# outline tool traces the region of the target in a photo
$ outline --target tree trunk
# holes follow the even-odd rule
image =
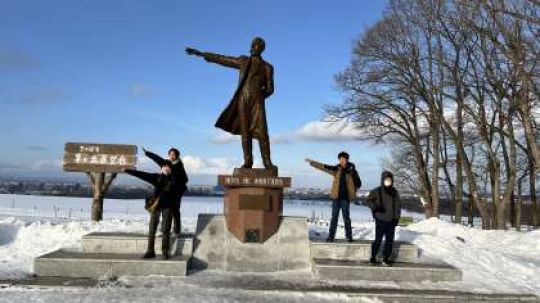
[[[103,218],[103,204],[104,194],[102,190],[103,189],[103,185],[105,181],[105,173],[94,173],[93,195],[92,212],[91,217],[92,215],[92,221],[101,221]]]
[[[515,220],[515,226],[517,231],[521,231],[521,218],[522,196],[523,192],[522,191],[522,186],[523,180],[521,177],[518,181],[517,188],[517,199],[516,203]]]
[[[415,165],[418,173],[420,184],[421,189],[420,195],[424,200],[425,204],[423,204],[424,209],[426,218],[432,217],[433,215],[431,196],[430,194],[431,192],[428,173],[425,161],[424,160],[422,151],[418,143],[413,145],[413,150],[415,154]]]
[[[456,174],[455,197],[455,219],[457,223],[461,224],[462,219],[463,205],[463,171],[461,162],[461,158],[460,161],[456,161]]]
[[[537,205],[536,184],[536,175],[532,166],[529,170],[529,182],[530,200],[532,210],[532,214],[533,226],[536,227],[540,226],[539,218],[540,216],[539,211]]]
[[[432,139],[432,150],[433,156],[432,161],[431,184],[431,191],[432,217],[439,217],[439,188],[438,184],[439,174],[439,164],[440,160],[439,147],[439,123],[434,118],[434,125],[432,125],[432,129],[431,133]]]
[[[97,196],[95,195],[93,199],[92,206],[92,215],[91,219],[95,222],[104,220],[103,219],[103,202],[104,200],[103,196]]]
[[[106,178],[106,173],[99,172],[101,173],[87,173],[90,179],[92,185],[93,191],[92,211],[91,216],[91,220],[95,222],[103,220],[103,206],[104,198],[117,174],[116,173],[110,174],[108,178]]]
[[[531,109],[526,98],[521,104],[520,111],[523,128],[527,145],[529,157],[532,161],[531,163],[534,171],[540,171],[540,148],[538,144],[535,136],[535,132],[533,126],[533,119],[531,116]]]
[[[488,211],[487,211],[485,203],[481,201],[478,196],[479,193],[477,183],[474,174],[472,166],[466,154],[463,140],[463,137],[458,137],[458,136],[448,121],[443,117],[442,120],[443,124],[448,131],[454,143],[457,150],[462,156],[462,161],[463,167],[466,173],[468,184],[470,196],[469,197],[469,211],[473,207],[472,204],[476,205],[479,211],[482,218],[482,225],[483,229],[488,229],[490,228]],[[473,226],[472,214],[472,210],[469,213],[469,223]]]

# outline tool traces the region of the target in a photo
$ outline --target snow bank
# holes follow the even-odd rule
[[[82,236],[91,232],[106,231],[143,231],[147,228],[144,221],[128,220],[110,220],[97,223],[93,223],[89,221],[77,222],[55,223],[49,220],[28,221],[11,217],[9,218],[0,219],[0,279],[13,278],[19,278],[32,274],[32,266],[34,258],[40,255],[65,247],[77,249],[80,247],[80,241]]]
[[[432,218],[412,225],[399,231],[398,239],[415,243],[421,250],[421,258],[428,262],[434,258],[442,260],[462,270],[463,274],[463,287],[467,289],[476,290],[506,292],[534,293],[540,296],[540,230],[525,233],[521,232],[492,230],[487,231],[442,221]]]

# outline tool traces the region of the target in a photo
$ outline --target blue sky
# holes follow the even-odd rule
[[[275,68],[275,94],[267,100],[267,112],[274,160],[283,174],[291,175],[295,186],[328,186],[328,178],[309,168],[302,160],[307,157],[333,163],[340,150],[349,151],[364,180],[375,185],[381,170],[379,159],[385,152],[385,148],[354,140],[354,129],[327,129],[319,122],[323,117],[322,106],[338,102],[342,99],[332,77],[348,65],[353,44],[361,32],[380,17],[385,5],[383,1],[114,1],[106,0],[78,1],[45,1],[3,0],[0,4],[0,165],[0,173],[22,175],[61,174],[61,161],[64,143],[68,141],[136,144],[163,154],[171,146],[179,146],[194,183],[215,183],[215,174],[225,172],[241,163],[241,148],[237,141],[214,128],[215,121],[228,102],[237,84],[237,72],[185,55],[184,48],[190,46],[203,50],[238,56],[248,52],[251,39],[260,35],[268,42],[264,56]],[[141,167],[149,168],[148,162],[141,158]]]

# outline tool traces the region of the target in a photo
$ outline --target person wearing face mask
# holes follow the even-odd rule
[[[170,259],[170,237],[173,214],[176,208],[178,193],[178,189],[173,180],[172,171],[173,165],[170,161],[166,160],[162,164],[160,173],[149,173],[141,171],[128,169],[124,170],[124,172],[149,183],[154,186],[153,194],[151,199],[158,199],[157,209],[150,214],[149,232],[148,239],[148,245],[147,250],[143,257],[144,259],[155,258],[156,254],[154,248],[157,229],[161,215],[162,221],[162,247],[163,259]]]
[[[384,171],[381,176],[381,185],[370,192],[367,199],[368,204],[372,211],[376,226],[375,235],[375,239],[372,244],[372,248],[370,264],[377,264],[377,255],[381,246],[383,237],[385,238],[385,244],[383,250],[383,256],[382,265],[386,266],[390,266],[392,262],[391,258],[395,233],[395,229],[399,221],[401,213],[401,208],[399,195],[397,190],[394,186],[394,181],[393,174],[388,171]]]
[[[350,214],[350,203],[356,199],[356,192],[361,186],[361,180],[357,172],[353,163],[349,162],[349,154],[345,152],[339,152],[338,157],[339,165],[328,165],[309,159],[305,159],[309,164],[315,168],[327,173],[334,177],[330,196],[333,201],[332,206],[332,216],[329,229],[329,234],[326,240],[328,242],[333,242],[334,240],[337,227],[339,212],[342,211],[345,228],[346,237],[349,242],[353,242]]]

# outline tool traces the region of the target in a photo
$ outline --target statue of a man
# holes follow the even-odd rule
[[[265,99],[272,95],[274,91],[273,76],[273,67],[260,56],[266,47],[263,38],[257,37],[253,39],[249,56],[230,57],[206,52],[201,52],[192,48],[186,48],[186,54],[203,57],[206,61],[219,64],[228,67],[238,69],[240,74],[238,86],[228,106],[222,113],[216,122],[215,126],[235,135],[241,135],[244,158],[243,168],[252,168],[253,164],[252,143],[254,138],[258,139],[263,163],[266,169],[277,171],[277,167],[272,164],[270,154],[270,145],[266,118],[265,103]]]

